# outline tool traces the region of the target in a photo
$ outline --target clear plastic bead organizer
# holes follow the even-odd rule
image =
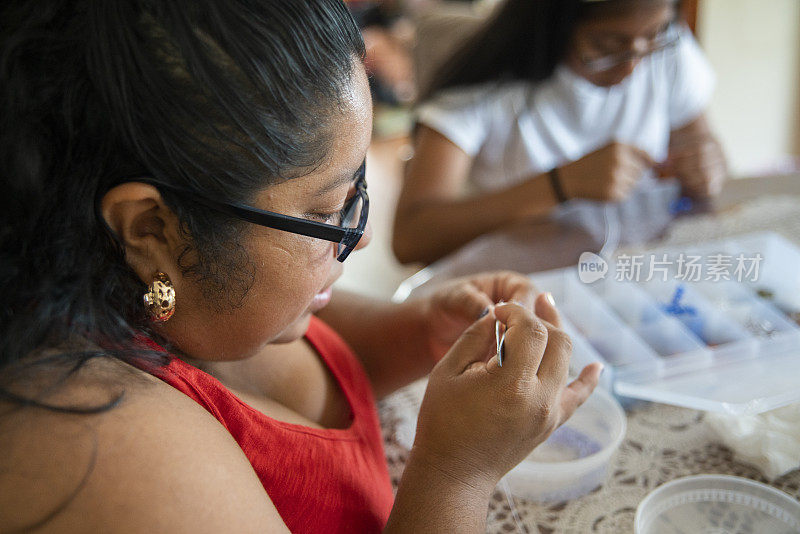
[[[621,276],[610,265],[605,277],[590,283],[582,282],[578,266],[530,275],[539,290],[551,292],[563,316],[564,328],[573,339],[572,371],[576,371],[589,363],[600,360],[607,366],[600,383],[623,400],[640,399],[698,409],[738,414],[759,413],[800,400],[800,249],[775,233],[757,233],[706,243],[689,248],[653,250],[641,254],[640,276]],[[704,260],[707,272],[686,277],[688,261]],[[739,270],[747,259],[747,271]],[[615,258],[619,267],[622,256]]]

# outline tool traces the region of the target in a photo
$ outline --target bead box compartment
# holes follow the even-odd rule
[[[775,233],[760,233],[707,243],[684,250],[666,249],[646,252],[645,257],[673,260],[681,254],[761,257],[758,276],[752,279],[690,282],[676,279],[674,267],[649,281],[617,281],[611,268],[605,279],[589,284],[580,281],[576,267],[532,274],[531,278],[539,290],[552,292],[565,321],[564,329],[573,337],[572,371],[576,371],[592,361],[603,361],[607,369],[601,384],[628,402],[628,398],[656,401],[699,409],[736,413],[758,413],[800,400],[800,288],[800,249]]]

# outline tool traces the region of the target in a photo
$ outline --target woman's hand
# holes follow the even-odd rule
[[[498,304],[494,310],[470,326],[433,370],[421,408],[412,458],[453,481],[475,488],[490,490],[508,470],[518,463],[536,446],[541,443],[581,405],[596,386],[602,368],[600,364],[588,365],[576,380],[566,386],[568,366],[571,353],[571,340],[559,327],[559,315],[545,294],[535,300],[536,315],[519,303]],[[506,325],[504,364],[499,368],[495,354],[495,317]]]
[[[528,277],[512,272],[497,272],[471,276],[449,282],[429,297],[409,300],[399,305],[380,301],[343,291],[335,291],[331,303],[317,314],[344,338],[359,357],[371,381],[376,398],[380,398],[430,373],[435,363],[439,361],[466,329],[476,321],[484,310],[502,300],[520,302],[532,310],[536,292]]]
[[[645,171],[653,167],[654,163],[648,153],[634,146],[614,142],[589,154],[578,160],[565,165],[558,170],[564,192],[567,198],[580,198],[592,200],[614,202],[624,200],[638,183]]]
[[[524,305],[527,309],[532,310],[537,293],[535,287],[528,278],[518,273],[502,271],[475,275],[454,280],[433,294],[424,304],[422,317],[431,357],[434,362],[439,361],[466,329],[494,304],[503,301],[507,302],[514,301]]]

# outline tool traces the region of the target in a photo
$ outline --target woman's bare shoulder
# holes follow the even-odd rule
[[[121,362],[95,359],[46,397],[49,404],[77,407],[100,406],[122,394],[120,402],[108,410],[89,416],[0,402],[0,517],[4,518],[3,530],[26,530],[42,522],[42,531],[63,532],[107,531],[112,532],[166,531],[172,532],[273,531],[286,528],[244,454],[227,430],[200,405],[160,380]]]

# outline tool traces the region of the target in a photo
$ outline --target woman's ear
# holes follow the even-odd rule
[[[155,272],[160,271],[170,275],[179,273],[174,252],[180,246],[179,222],[176,216],[165,204],[158,189],[151,185],[138,182],[128,182],[110,189],[101,200],[101,213],[106,223],[123,245],[128,263],[144,283],[150,283]]]

